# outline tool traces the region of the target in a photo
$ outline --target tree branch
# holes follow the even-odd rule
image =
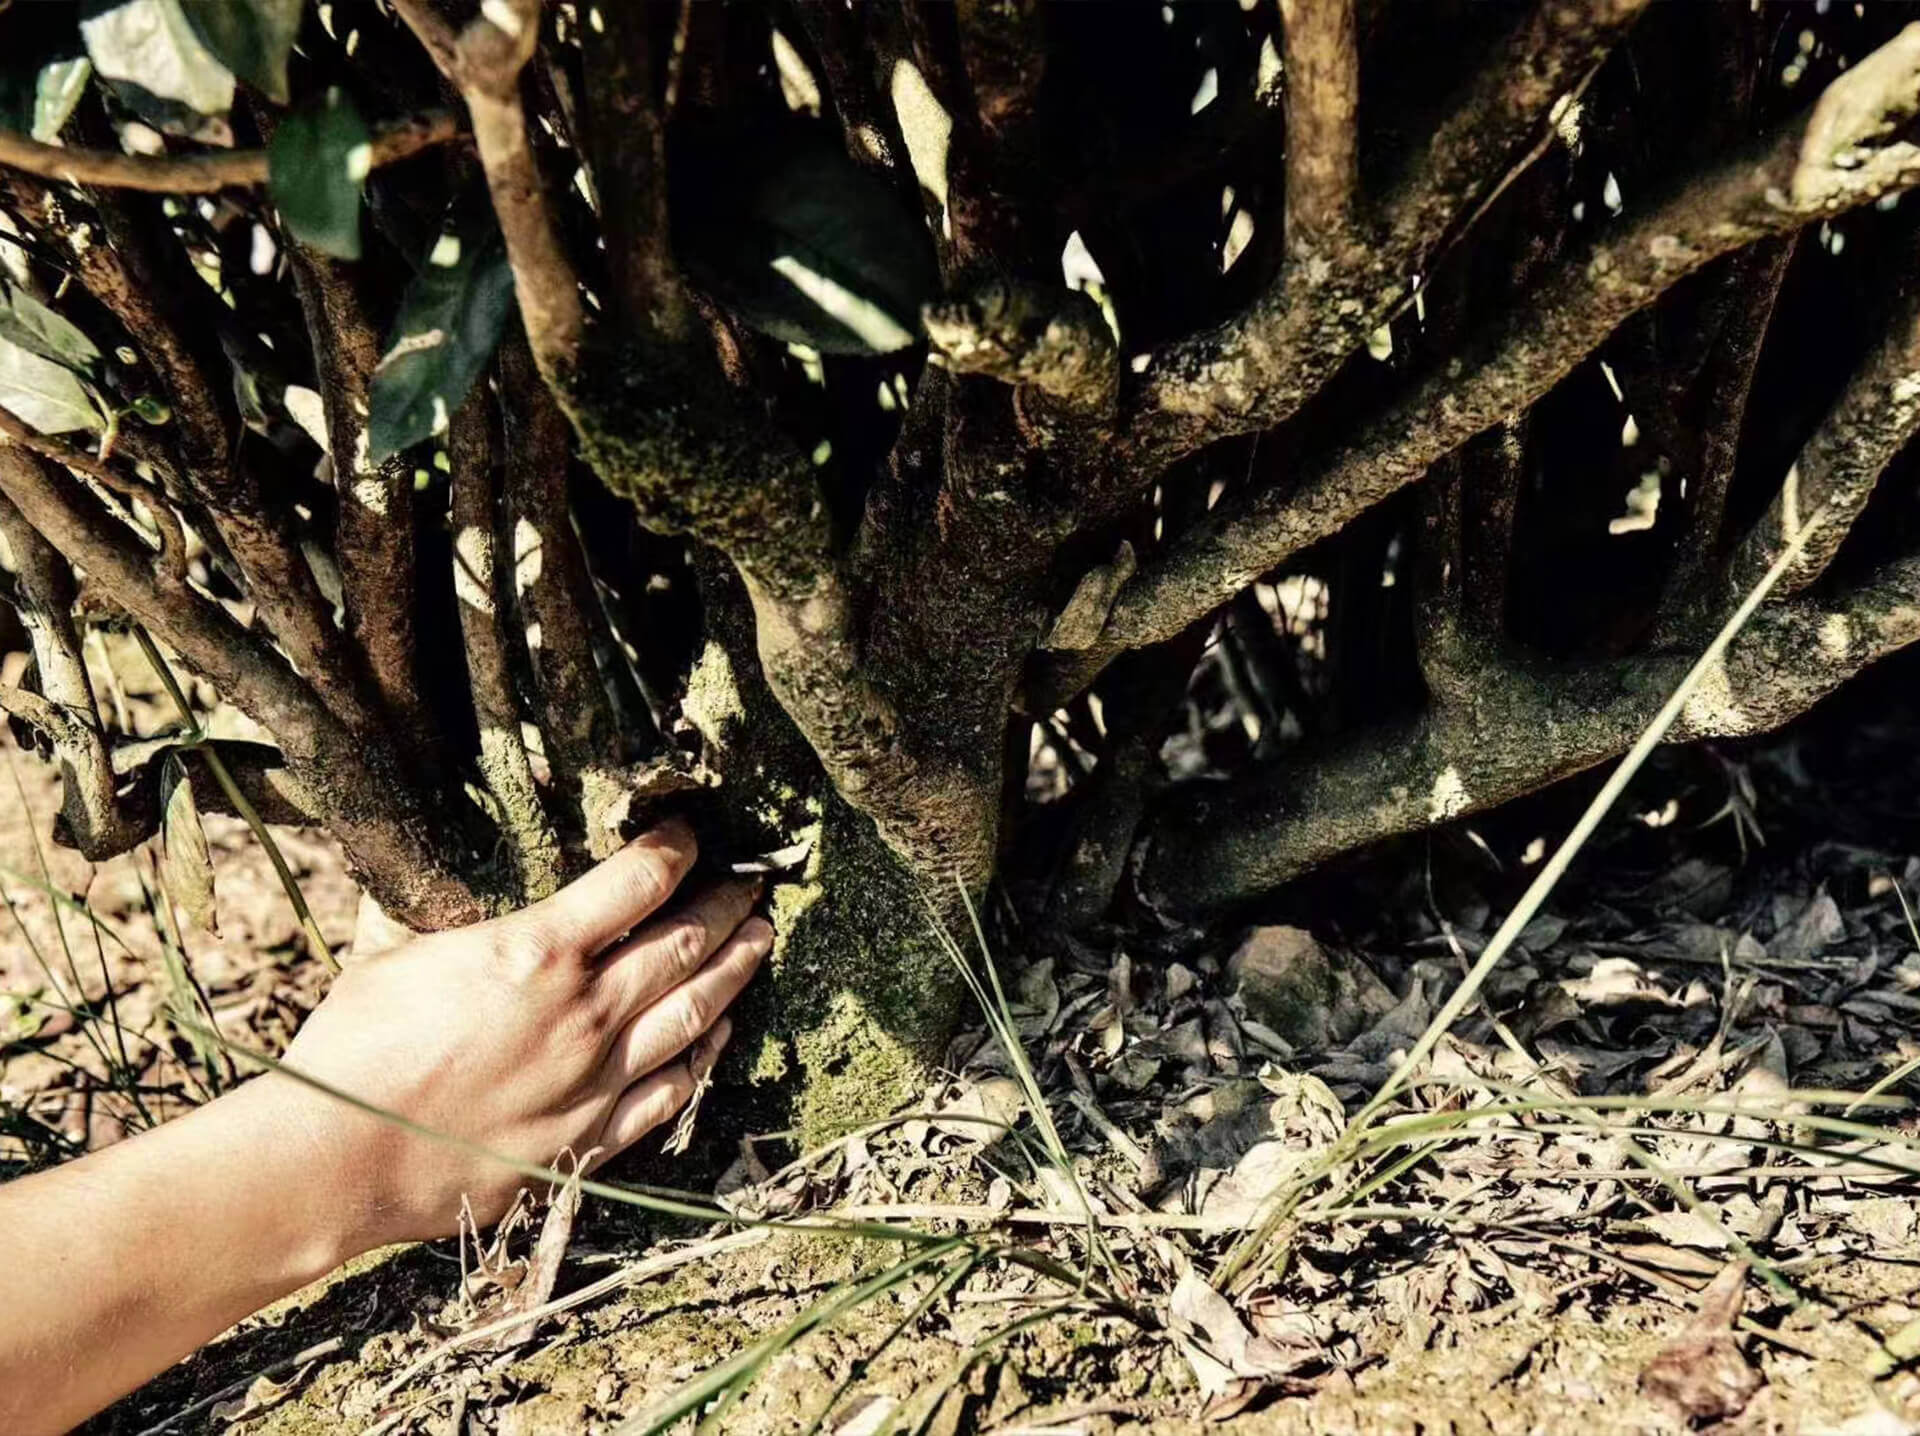
[[[116,785],[96,700],[85,664],[80,634],[71,616],[77,588],[65,559],[35,531],[12,502],[0,493],[0,538],[19,577],[17,611],[27,630],[38,675],[38,694],[0,686],[0,707],[46,734],[58,756],[62,780],[62,815],[74,846],[92,861],[123,851],[135,841],[116,798]]]
[[[1880,474],[1920,428],[1920,283],[1910,282],[1894,309],[1885,332],[1797,456],[1767,514],[1742,544],[1733,568],[1733,583],[1748,584],[1770,567],[1805,520],[1825,508],[1827,517],[1788,567],[1774,592],[1790,595],[1811,585],[1827,568],[1872,495]]]
[[[93,201],[108,242],[102,242],[94,226],[65,214],[65,201],[35,181],[0,171],[6,191],[23,223],[48,226],[67,251],[89,292],[113,313],[143,353],[172,405],[174,419],[168,430],[182,457],[175,471],[188,487],[182,497],[204,506],[215,539],[231,554],[267,626],[332,710],[358,731],[372,731],[382,720],[363,669],[336,626],[297,539],[286,507],[276,502],[240,444],[244,433],[233,397],[230,364],[220,345],[221,329],[231,322],[222,303],[191,269],[156,201],[142,195],[99,193]]]
[[[542,374],[551,382],[573,373],[584,329],[584,315],[575,273],[558,231],[531,146],[519,90],[521,72],[538,48],[540,30],[540,0],[502,0],[486,6],[457,36],[426,0],[395,0],[396,10],[467,104],[477,150],[505,241],[523,323]]]
[[[1679,551],[1724,560],[1727,537],[1723,531],[1727,498],[1732,482],[1754,377],[1778,294],[1796,249],[1796,235],[1758,243],[1742,258],[1730,279],[1725,298],[1730,310],[1693,384],[1693,409],[1702,423],[1698,465],[1688,509],[1688,526]]]
[[[358,649],[375,693],[414,754],[434,759],[437,729],[424,704],[415,617],[418,605],[416,539],[410,466],[401,455],[373,465],[368,440],[371,383],[383,346],[351,267],[292,241],[288,254],[304,313],[325,420],[335,488],[338,495],[334,557],[340,571],[346,628]]]
[[[1016,414],[1024,434],[1039,447],[1050,448],[1070,438],[1097,444],[1110,429],[1118,394],[1119,372],[1117,345],[1096,304],[1082,292],[992,280],[967,297],[928,304],[923,316],[930,342],[955,372],[981,375],[1016,387]]]
[[[229,187],[247,187],[266,183],[270,176],[267,150],[231,150],[185,155],[133,155],[112,151],[45,144],[14,132],[0,130],[0,163],[39,176],[71,184],[175,194],[212,193]],[[459,137],[453,116],[442,113],[422,113],[376,127],[371,142],[371,166],[378,169]]]
[[[132,476],[124,474],[102,460],[56,437],[39,434],[7,408],[0,407],[0,434],[13,443],[92,478],[117,495],[130,501],[138,500],[152,517],[159,539],[159,557],[175,580],[185,580],[187,561],[186,540],[179,520],[164,495]]]
[[[1487,199],[1539,154],[1524,148],[1561,104],[1570,101],[1652,0],[1541,0],[1492,54],[1421,148],[1417,148],[1384,204],[1385,249],[1405,268],[1414,268],[1460,232],[1484,207]]]
[[[602,8],[602,29],[582,36],[589,121],[581,137],[591,160],[597,196],[607,235],[608,262],[612,275],[612,309],[626,334],[655,335],[675,343],[692,333],[694,314],[671,253],[665,123],[656,100],[649,6],[621,5]]]
[[[474,711],[479,730],[479,768],[499,811],[498,817],[513,859],[515,902],[535,901],[557,889],[563,876],[561,852],[535,782],[522,734],[520,709],[513,689],[507,627],[507,590],[511,569],[501,570],[492,452],[484,385],[454,415],[449,434],[454,580]]]
[[[1394,729],[1367,731],[1335,750],[1316,749],[1233,785],[1183,785],[1156,813],[1136,854],[1142,898],[1158,911],[1192,917],[1222,910],[1276,887],[1339,853],[1396,833],[1414,832],[1497,805],[1609,759],[1631,746],[1690,663],[1680,655],[1566,670],[1526,664],[1489,644],[1460,649],[1461,679],[1425,716]],[[1892,563],[1869,584],[1827,605],[1798,600],[1762,609],[1737,641],[1723,669],[1697,692],[1669,741],[1759,733],[1787,721],[1877,658],[1920,641],[1920,558]]]
[[[892,179],[912,179],[908,156],[893,107],[883,99],[874,82],[874,66],[864,30],[866,16],[862,10],[825,0],[809,0],[793,7],[824,70],[831,103],[842,124],[848,155],[857,163]]]
[[[306,804],[312,800],[286,766],[283,755],[272,745],[244,740],[208,739],[199,745],[182,745],[175,736],[115,742],[110,759],[120,787],[120,801],[130,829],[140,840],[158,831],[162,816],[159,794],[164,759],[170,754],[180,756],[200,812],[242,817],[202,755],[202,747],[214,750],[250,806],[264,823],[293,826],[309,826],[316,820]]]
[[[567,485],[569,434],[567,421],[540,380],[523,340],[513,335],[500,355],[500,390],[504,412],[505,514],[502,532],[512,534],[516,597],[525,630],[540,637],[531,654],[540,699],[540,720],[556,790],[578,809],[589,853],[605,857],[618,840],[617,824],[608,821],[628,792],[619,724],[596,661],[595,616],[603,611],[571,519]],[[651,725],[646,708],[636,702],[640,723]]]
[[[1519,144],[1543,123],[1552,104],[1587,74],[1649,0],[1593,0],[1585,7],[1562,0],[1543,0],[1462,94],[1407,180],[1383,202],[1384,231],[1373,243],[1353,246],[1334,263],[1321,253],[1314,262],[1289,264],[1248,310],[1221,325],[1158,349],[1124,398],[1120,453],[1138,473],[1156,475],[1178,458],[1223,437],[1266,429],[1288,419],[1408,296],[1410,282],[1440,248],[1464,229],[1482,195],[1512,175],[1506,163]]]
[[[1298,257],[1339,251],[1351,222],[1357,187],[1359,61],[1354,0],[1281,0],[1286,110],[1286,202],[1285,237],[1288,254]]]
[[[152,573],[145,552],[124,528],[106,516],[78,484],[27,450],[0,444],[0,489],[49,544],[73,561],[230,699],[273,731],[311,802],[303,805],[337,834],[363,876],[389,912],[417,927],[446,927],[477,920],[485,910],[447,864],[441,845],[444,817],[436,830],[398,757],[374,734],[351,732],[316,696],[263,637],[235,622],[217,605]]]
[[[1427,376],[1341,450],[1309,463],[1293,489],[1230,497],[1141,571],[1121,593],[1099,644],[1041,679],[1035,700],[1045,712],[1083,685],[1116,652],[1169,637],[1259,577],[1421,475],[1434,461],[1505,416],[1525,410],[1600,344],[1624,320],[1719,254],[1920,182],[1920,145],[1887,144],[1835,182],[1815,184],[1817,210],[1802,209],[1788,195],[1809,190],[1797,177],[1804,158],[1800,131],[1694,180],[1673,197],[1552,270],[1521,310],[1505,316],[1444,371]],[[1808,131],[1835,107],[1881,122],[1914,99],[1910,90],[1887,81],[1885,68],[1862,65],[1837,79],[1816,107]],[[1920,76],[1920,23],[1885,46]],[[1864,74],[1873,86],[1864,93],[1853,82]]]

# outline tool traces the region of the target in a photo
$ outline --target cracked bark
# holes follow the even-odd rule
[[[213,685],[272,731],[308,799],[302,804],[335,831],[359,873],[389,912],[422,929],[457,925],[486,915],[482,905],[456,876],[400,760],[376,735],[356,734],[343,723],[262,636],[237,624],[224,610],[186,587],[166,582],[153,573],[141,545],[58,468],[14,446],[0,446],[0,489],[42,537],[76,563]]]
[[[509,643],[524,641],[510,624],[511,548],[503,564],[492,447],[484,386],[467,400],[452,419],[448,435],[454,563],[453,585],[457,601],[474,714],[479,727],[479,771],[498,809],[498,821],[511,859],[512,879],[506,890],[515,906],[545,897],[558,888],[564,872],[560,848],[534,778],[521,727],[521,714],[512,683]]]

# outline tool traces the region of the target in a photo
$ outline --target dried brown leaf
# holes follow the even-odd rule
[[[211,854],[188,775],[178,753],[169,753],[163,761],[161,780],[162,829],[160,880],[176,908],[202,931],[218,933],[214,875]]]

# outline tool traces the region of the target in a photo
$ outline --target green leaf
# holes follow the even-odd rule
[[[443,431],[497,345],[514,303],[514,283],[502,238],[489,212],[446,225],[407,291],[371,385],[369,435],[372,462],[379,463],[404,448]]]
[[[55,138],[81,97],[92,72],[72,8],[64,5],[16,6],[6,18],[6,56],[0,60],[0,124],[45,143]]]
[[[0,403],[42,434],[57,434],[79,430],[100,430],[106,425],[86,386],[70,369],[0,336]]]
[[[304,0],[179,0],[184,17],[204,46],[231,71],[280,105],[290,102],[287,68],[289,55],[300,25]]]
[[[349,260],[361,257],[359,217],[362,185],[371,165],[370,133],[353,104],[338,88],[329,90],[323,102],[286,118],[275,133],[269,149],[270,192],[288,230],[297,238],[329,254]]]
[[[91,373],[100,359],[99,351],[84,332],[22,288],[0,278],[0,337],[43,358],[80,373]]]
[[[827,353],[883,353],[907,347],[919,339],[921,305],[936,294],[937,279],[925,221],[896,190],[852,162],[841,147],[810,128],[751,145],[741,137],[704,136],[691,140],[676,158],[675,249],[697,282],[748,323],[781,340],[806,344]]]
[[[177,752],[169,752],[162,762],[161,785],[162,848],[159,869],[160,881],[175,905],[202,931],[218,933],[213,866],[210,851],[185,765]]]
[[[105,79],[127,82],[157,99],[181,104],[203,115],[223,115],[232,107],[234,75],[199,39],[176,0],[127,0],[119,5],[92,7],[79,26],[94,68]]]
[[[33,113],[30,131],[31,137],[44,143],[51,142],[65,125],[84,94],[92,73],[91,62],[83,55],[71,59],[52,62],[42,67],[37,76]]]

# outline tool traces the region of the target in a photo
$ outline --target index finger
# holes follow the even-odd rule
[[[591,956],[618,939],[665,903],[694,863],[699,848],[691,827],[675,817],[644,833],[561,890],[524,910],[517,918],[537,938]]]

